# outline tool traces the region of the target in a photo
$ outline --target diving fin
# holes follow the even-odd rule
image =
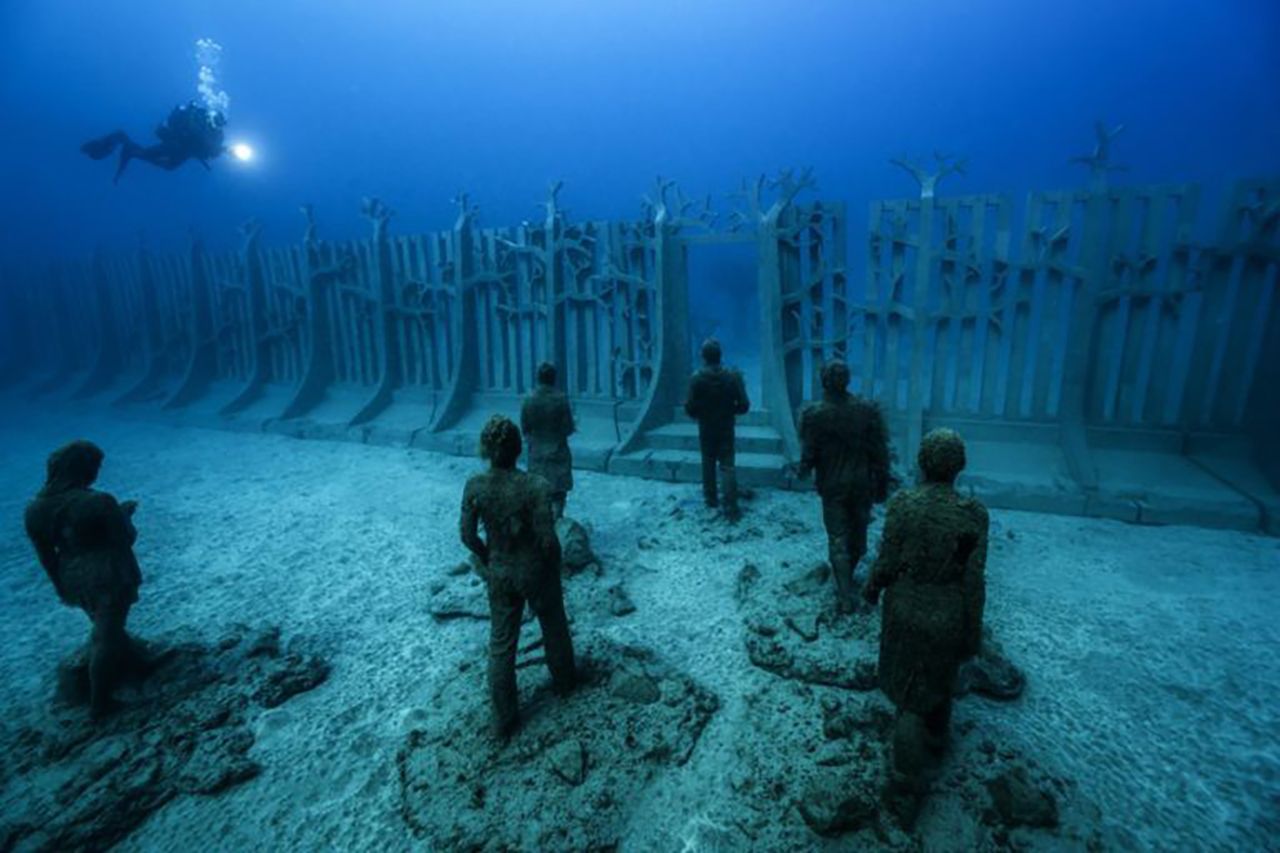
[[[124,133],[117,131],[99,138],[88,141],[81,146],[81,151],[89,157],[95,160],[102,160],[109,156],[120,145],[127,139]]]

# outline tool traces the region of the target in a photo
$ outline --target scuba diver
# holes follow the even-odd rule
[[[155,133],[160,142],[145,147],[133,141],[125,132],[118,130],[83,144],[80,149],[93,160],[104,160],[119,147],[120,153],[114,180],[117,183],[131,160],[139,159],[171,172],[190,160],[196,160],[208,170],[208,161],[225,152],[223,129],[227,120],[222,112],[209,109],[193,100],[173,109],[166,120],[156,128]]]

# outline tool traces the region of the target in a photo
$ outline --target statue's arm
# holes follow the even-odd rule
[[[487,565],[489,554],[487,545],[479,534],[479,514],[477,496],[477,487],[472,483],[468,483],[464,491],[460,517],[460,530],[461,540],[465,547],[475,555],[482,565]]]
[[[37,512],[29,509],[24,519],[27,534],[37,555],[38,560],[53,586],[60,600],[66,602],[67,598],[62,588],[59,574],[60,564],[58,551],[52,537],[48,535],[45,525]]]
[[[985,606],[985,570],[988,548],[989,517],[986,509],[978,505],[978,535],[976,543],[966,562],[963,581],[966,627],[965,647],[963,651],[965,657],[977,654],[980,649]]]
[[[576,425],[571,405],[567,397],[564,400],[564,404],[562,412],[563,425],[563,432],[566,437],[572,435],[576,432]]]
[[[699,404],[699,397],[696,379],[691,379],[688,385],[684,409],[685,413],[691,418],[695,420],[699,418],[701,411]]]
[[[741,372],[735,372],[734,377],[736,396],[735,415],[746,415],[750,409],[750,401],[745,387],[745,383]]]

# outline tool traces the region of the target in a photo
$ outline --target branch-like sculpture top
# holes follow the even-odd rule
[[[361,215],[372,222],[375,226],[375,230],[383,230],[394,215],[394,211],[379,199],[375,197],[364,197],[361,202]]]
[[[713,228],[718,215],[711,209],[711,199],[709,195],[703,199],[701,205],[686,196],[676,181],[658,176],[651,191],[643,196],[641,200],[642,210],[647,221],[657,226]]]
[[[1112,140],[1124,130],[1125,126],[1121,124],[1109,129],[1103,121],[1095,121],[1095,146],[1090,154],[1073,157],[1069,162],[1088,166],[1093,177],[1098,181],[1104,181],[1107,173],[1113,171],[1124,171],[1128,167],[1111,164],[1110,146]]]
[[[467,227],[478,217],[480,208],[471,202],[469,194],[460,190],[455,197],[451,200],[457,209],[457,215],[454,226],[455,231]]]
[[[257,242],[261,235],[262,231],[262,223],[258,218],[252,217],[244,222],[240,227],[239,231],[244,240],[246,247],[251,246]]]
[[[1267,198],[1265,190],[1260,189],[1253,200],[1245,205],[1242,212],[1251,224],[1251,234],[1245,239],[1248,243],[1260,245],[1265,244],[1280,237],[1280,199]]]
[[[890,159],[890,163],[903,169],[912,175],[920,186],[920,199],[930,199],[935,196],[938,183],[950,174],[966,175],[967,160],[935,152],[933,156],[936,164],[932,173],[916,162],[902,157]]]
[[[554,180],[548,186],[548,193],[546,201],[542,202],[545,212],[545,222],[548,228],[553,226],[558,217],[566,213],[559,208],[558,196],[563,187],[563,180]]]
[[[749,182],[744,180],[739,190],[729,196],[743,205],[730,215],[730,230],[735,231],[746,225],[754,226],[775,224],[784,211],[793,204],[797,196],[804,191],[818,189],[811,167],[804,167],[797,176],[792,169],[781,170],[776,178],[769,180],[763,174]],[[773,191],[775,195],[772,203],[765,208],[765,191]]]
[[[306,227],[303,240],[304,246],[309,249],[315,247],[318,241],[317,234],[317,224],[315,218],[313,205],[309,203],[300,206],[300,211],[306,219]]]

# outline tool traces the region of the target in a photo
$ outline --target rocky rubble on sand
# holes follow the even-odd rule
[[[0,831],[0,850],[104,849],[122,840],[152,813],[182,794],[213,795],[254,778],[262,769],[248,754],[254,743],[253,721],[263,712],[325,682],[329,664],[298,644],[281,648],[279,629],[255,630],[238,625],[214,645],[203,644],[184,632],[165,642],[141,646],[154,668],[143,681],[117,689],[118,711],[96,724],[89,721],[86,707],[88,684],[86,651],[80,651],[58,667],[57,706],[48,712],[32,709],[33,723],[8,726],[0,735],[0,783],[4,814],[13,816]]]
[[[873,690],[876,686],[875,676],[879,619],[871,615],[870,610],[849,615],[836,612],[830,568],[824,563],[798,575],[784,563],[780,572],[768,577],[756,565],[748,563],[739,573],[736,594],[745,629],[745,644],[752,664],[783,678],[855,690]]]
[[[835,609],[834,584],[829,566],[824,562],[798,574],[784,561],[780,571],[768,576],[750,562],[739,571],[736,594],[745,629],[745,645],[752,664],[783,678],[858,691],[875,690],[880,626],[880,609],[864,605],[854,614],[841,614]],[[988,632],[980,654],[963,665],[956,681],[956,695],[973,693],[1004,702],[1019,698],[1026,684],[1022,671],[1004,657],[1000,648]]]
[[[717,697],[650,651],[592,638],[579,647],[580,685],[565,698],[553,697],[546,674],[526,672],[537,659],[521,659],[521,727],[506,744],[500,744],[489,735],[490,711],[481,654],[438,686],[423,727],[410,732],[397,758],[402,792],[401,813],[416,837],[432,849],[500,850],[507,849],[604,850],[620,844],[633,806],[656,775],[687,763],[705,727],[720,705]]]
[[[1052,831],[1069,845],[1096,843],[1093,820],[1074,812],[1070,824],[1060,818],[1060,800],[1071,793],[1074,784],[1039,769],[1034,760],[975,735],[972,720],[953,723],[951,749],[934,779],[917,826],[904,830],[881,804],[887,780],[895,709],[876,688],[880,609],[867,607],[849,616],[836,612],[831,571],[825,563],[803,571],[785,563],[767,570],[749,563],[740,570],[736,591],[748,657],[754,666],[770,675],[745,697],[745,714],[733,746],[736,767],[729,782],[739,806],[731,822],[745,849],[812,850],[819,836],[853,848],[917,849],[921,843],[953,849],[993,849],[1030,840],[1031,834]],[[966,664],[957,678],[956,695],[972,694],[1005,702],[1019,698],[1026,680],[988,634],[982,654]],[[964,840],[947,837],[963,827]]]
[[[1100,816],[1093,806],[1080,802],[1074,782],[1040,767],[1035,759],[1008,747],[998,747],[972,720],[953,723],[951,746],[933,780],[916,825],[905,830],[883,805],[882,793],[887,782],[895,710],[879,692],[861,692],[773,677],[747,695],[744,715],[733,742],[734,764],[729,780],[735,803],[731,823],[740,836],[738,849],[802,851],[830,849],[943,850],[991,850],[1056,845],[1063,849],[1100,849]]]

